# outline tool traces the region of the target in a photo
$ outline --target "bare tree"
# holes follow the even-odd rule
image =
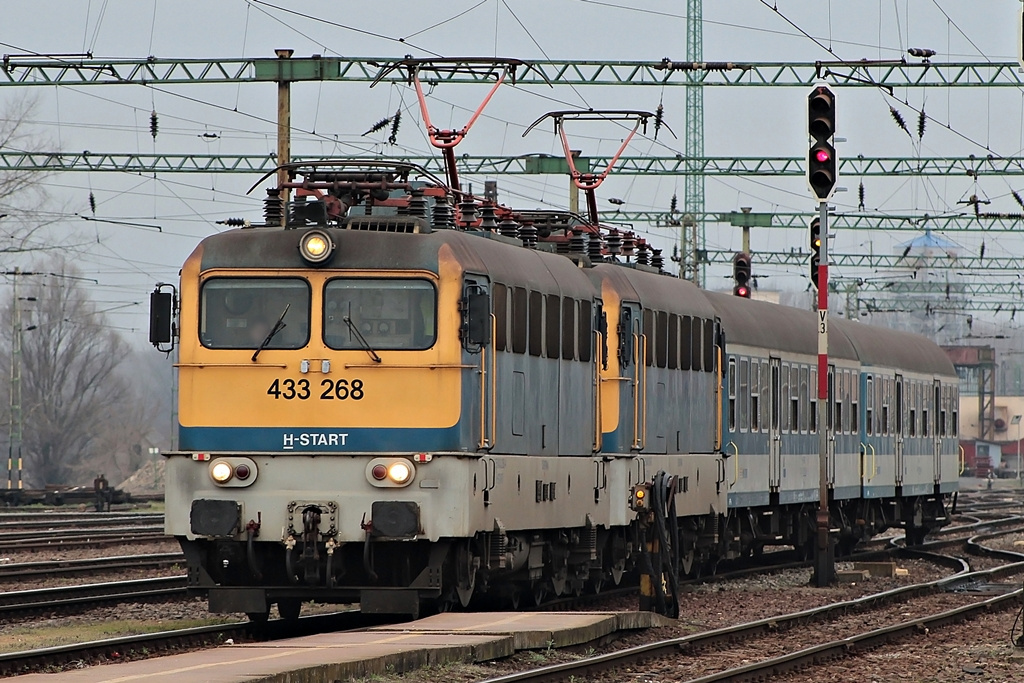
[[[23,430],[22,441],[26,485],[33,487],[71,483],[80,477],[83,464],[93,460],[104,444],[103,432],[120,411],[127,420],[134,401],[129,383],[116,371],[128,351],[127,344],[111,329],[89,300],[74,268],[55,258],[44,269],[54,275],[30,279],[21,290],[25,297],[34,300],[23,310],[21,368]],[[10,329],[12,302],[8,302],[5,328]]]
[[[33,251],[47,248],[46,242],[33,240],[37,233],[58,220],[53,213],[44,213],[41,209],[51,204],[43,182],[53,174],[49,171],[27,170],[16,170],[0,173],[0,254]],[[38,98],[28,95],[18,99],[7,100],[0,110],[0,149],[10,152],[36,153],[44,149],[54,149],[53,144],[31,126]]]

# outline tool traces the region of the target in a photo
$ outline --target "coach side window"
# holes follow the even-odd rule
[[[750,372],[750,428],[751,432],[759,432],[760,402],[759,363],[757,359],[751,359]]]
[[[952,422],[949,423],[949,436],[959,436],[959,387],[954,384],[953,386],[949,387],[949,398],[952,405],[953,413],[953,417]]]
[[[656,312],[655,329],[656,335],[655,356],[656,363],[658,368],[666,368],[668,359],[667,347],[668,331],[668,314],[663,311]]]
[[[730,357],[728,365],[729,378],[728,379],[728,397],[729,419],[729,431],[736,432],[737,418],[737,365],[735,357]]]
[[[512,351],[515,353],[525,353],[527,349],[528,315],[528,302],[527,289],[520,287],[513,288],[512,305]]]
[[[496,321],[496,327],[494,344],[497,351],[504,351],[507,347],[507,334],[508,330],[507,311],[508,307],[506,286],[501,284],[494,284],[492,288],[493,302],[493,308]]]
[[[562,299],[562,360],[575,360],[575,346],[576,340],[575,335],[576,329],[577,301],[567,297]]]
[[[856,435],[859,431],[859,381],[860,377],[858,371],[853,371],[850,375],[851,384],[850,391],[850,432]]]
[[[948,387],[943,386],[941,390],[942,396],[942,403],[940,415],[939,435],[944,437],[947,436],[947,411],[949,395]]]
[[[788,364],[782,364],[781,369],[781,386],[779,402],[779,407],[781,420],[781,424],[780,428],[783,433],[788,433],[790,429],[788,404],[790,393],[789,382],[790,372]]]
[[[535,291],[530,291],[529,294],[529,355],[538,357],[542,355],[543,327],[543,294]]]
[[[872,435],[874,426],[873,415],[874,400],[873,383],[873,377],[869,375],[866,381],[866,431],[868,435]]]
[[[715,368],[714,320],[715,319],[708,319],[704,321],[703,350],[704,361],[703,368],[705,372],[714,372]]]
[[[812,366],[809,371],[809,389],[811,393],[809,411],[809,431],[816,434],[818,422],[817,415],[818,408],[817,395],[816,368]]]
[[[679,369],[679,316],[675,314],[670,314],[668,318],[668,337],[667,341],[668,345],[668,367],[671,369]]]
[[[749,427],[748,397],[749,395],[749,361],[746,357],[740,360],[740,370],[738,400],[739,400],[739,413],[740,417],[739,422],[740,431],[746,431]]]
[[[679,334],[680,346],[679,356],[680,360],[680,368],[685,371],[691,370],[692,366],[692,320],[691,316],[681,316],[681,329]]]
[[[546,355],[549,358],[558,358],[560,354],[560,297],[557,295],[546,295],[545,329]]]
[[[593,325],[592,302],[588,300],[581,300],[579,303],[579,310],[577,336],[578,348],[578,360],[582,362],[590,362],[593,342],[594,338],[592,326]]]
[[[703,357],[702,346],[703,319],[694,317],[691,332],[692,371],[700,371],[704,370],[702,362]]]

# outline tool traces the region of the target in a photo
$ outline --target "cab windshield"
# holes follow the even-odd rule
[[[203,345],[209,348],[232,349],[258,349],[284,314],[283,326],[266,344],[265,349],[300,349],[308,344],[310,332],[310,288],[305,280],[294,278],[212,278],[203,283],[201,293],[200,316],[200,338]]]
[[[430,281],[417,279],[335,279],[328,282],[324,292],[324,341],[329,348],[341,350],[360,349],[387,350],[413,350],[430,348],[435,342],[436,292]]]

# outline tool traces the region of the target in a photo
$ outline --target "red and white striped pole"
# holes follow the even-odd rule
[[[819,203],[820,237],[820,258],[817,273],[818,300],[817,305],[818,371],[818,412],[817,425],[819,440],[819,506],[816,518],[815,584],[820,588],[832,584],[835,576],[835,555],[830,536],[827,465],[829,433],[828,424],[828,373],[829,369],[828,352],[828,225],[827,202],[823,201]]]

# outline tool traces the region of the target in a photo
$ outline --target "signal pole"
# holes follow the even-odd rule
[[[819,455],[819,505],[816,517],[816,545],[814,582],[819,588],[831,585],[835,578],[835,552],[830,533],[830,519],[827,471],[829,438],[828,387],[828,212],[827,202],[834,192],[838,174],[838,165],[833,144],[836,120],[835,94],[826,86],[820,84],[808,95],[808,133],[810,144],[808,152],[807,179],[809,189],[818,202],[818,225],[811,224],[811,279],[817,288],[818,384],[818,416],[817,420]],[[819,260],[815,268],[814,257]]]
[[[828,368],[828,221],[827,202],[821,201],[818,208],[821,232],[820,247],[820,260],[817,277],[818,291],[817,311],[818,329],[818,414],[817,420],[819,456],[819,505],[816,521],[817,539],[815,569],[815,585],[823,588],[832,584],[835,576],[835,551],[830,535],[830,519],[827,469],[828,447]]]

